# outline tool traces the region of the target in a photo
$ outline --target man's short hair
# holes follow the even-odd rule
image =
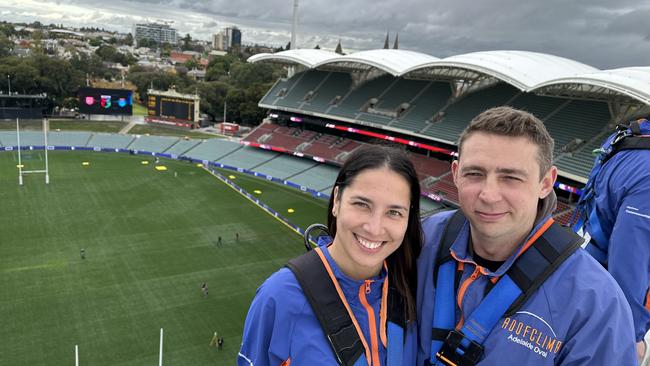
[[[554,141],[546,129],[542,121],[533,115],[527,112],[506,106],[490,108],[474,118],[460,135],[458,142],[458,150],[459,156],[462,152],[462,147],[465,140],[474,133],[480,132],[502,136],[519,137],[526,137],[538,147],[538,163],[540,167],[540,179],[542,179],[547,171],[551,168],[554,148]]]

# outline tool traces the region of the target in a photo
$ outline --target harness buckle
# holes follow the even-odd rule
[[[474,341],[468,339],[460,332],[456,330],[451,330],[444,342],[440,350],[436,355],[439,362],[446,366],[473,366],[481,360],[484,349],[482,345]],[[466,343],[466,346],[460,343]]]

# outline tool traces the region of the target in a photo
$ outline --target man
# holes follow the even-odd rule
[[[425,244],[418,262],[418,286],[417,301],[419,325],[418,365],[636,365],[636,359],[630,310],[620,289],[608,273],[587,253],[577,248],[580,242],[575,235],[553,223],[551,215],[557,203],[553,188],[558,170],[551,164],[554,143],[541,121],[528,113],[507,107],[497,107],[484,112],[472,120],[459,139],[459,159],[452,163],[452,174],[458,190],[462,215],[452,212],[435,215],[424,220]]]
[[[606,267],[622,289],[630,305],[632,312],[639,360],[648,357],[644,337],[650,328],[650,298],[648,297],[650,284],[650,208],[650,121],[643,119],[632,122],[607,138],[602,147],[579,206],[584,222],[577,225],[576,229],[582,229],[590,234],[591,240],[585,249]]]

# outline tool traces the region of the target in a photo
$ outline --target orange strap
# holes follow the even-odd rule
[[[373,356],[357,320],[352,311],[342,290],[338,281],[334,275],[332,268],[322,252],[321,248],[314,248],[315,252],[317,253],[323,264],[332,282],[333,283],[340,298],[348,312],[363,345],[365,350],[366,359],[369,366],[371,366],[371,363]],[[380,315],[384,318],[383,314],[385,311],[387,300],[388,278],[386,278],[382,290],[382,295]],[[384,319],[381,319],[383,327],[381,331],[382,343],[385,339],[385,330]]]

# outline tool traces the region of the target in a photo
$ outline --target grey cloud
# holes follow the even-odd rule
[[[326,48],[334,48],[340,39],[346,51],[381,47],[387,30],[391,32],[391,43],[395,34],[399,31],[401,48],[410,49],[441,57],[481,50],[516,49],[543,52],[570,58],[602,68],[647,64],[650,51],[650,33],[645,25],[650,15],[650,0],[547,0],[543,1],[533,0],[354,0],[300,0],[299,46],[312,48],[317,44]],[[47,4],[73,5],[90,10],[87,20],[105,27],[128,31],[134,22],[161,20],[175,21],[173,25],[183,34],[190,33],[194,38],[207,39],[219,28],[235,24],[242,29],[244,42],[283,45],[289,41],[292,17],[292,0],[239,1],[235,0],[111,0],[50,0]],[[77,24],[79,20],[70,15],[63,15],[60,22]],[[38,17],[39,13],[24,16]]]

